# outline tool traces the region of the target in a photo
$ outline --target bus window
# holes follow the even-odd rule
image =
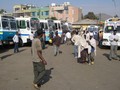
[[[31,29],[33,30],[37,30],[39,27],[39,21],[35,20],[31,20]]]
[[[9,23],[7,19],[3,19],[2,22],[3,29],[9,29]]]
[[[44,28],[44,23],[41,22],[40,25],[43,30]]]
[[[29,21],[27,21],[27,28],[30,28]]]
[[[116,31],[120,33],[120,26],[117,26],[116,30],[118,30]]]
[[[48,26],[46,22],[45,25],[45,29],[48,29]]]
[[[1,21],[0,23],[0,30],[1,28]]]
[[[57,24],[56,22],[55,25],[55,29],[58,29]]]
[[[16,26],[16,22],[13,20],[11,20],[10,23],[11,30],[16,30],[17,29]]]
[[[59,22],[58,24],[58,28],[61,29]]]
[[[108,33],[114,30],[114,27],[112,26],[108,26],[105,28],[105,32]]]
[[[18,28],[23,29],[27,28],[26,27],[25,22],[24,20],[19,20],[21,21],[17,21],[17,24]]]

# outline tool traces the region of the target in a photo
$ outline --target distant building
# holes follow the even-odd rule
[[[18,17],[22,16],[25,17],[23,16],[37,17],[41,19],[44,19],[49,18],[49,7],[42,7],[40,8],[33,5],[23,5],[19,4],[21,5],[15,5],[13,8],[13,16]]]
[[[81,20],[82,16],[82,9],[81,9],[77,7],[72,6],[69,2],[64,2],[64,4],[60,5],[55,5],[57,4],[53,3],[49,6],[41,7],[37,7],[33,5],[24,5],[22,4],[18,5],[14,5],[13,10],[13,16],[18,17],[22,16],[25,17],[23,16],[37,17],[41,19],[45,19],[53,17],[55,17],[59,20],[66,21],[71,23],[76,22],[80,20]]]
[[[86,28],[90,25],[98,25],[98,23],[99,25],[98,20],[93,20],[87,19],[83,19],[83,20],[73,23],[72,26],[74,29],[79,29],[83,28],[81,29],[86,30]]]
[[[50,8],[50,12],[49,17],[55,17],[60,20],[64,21],[71,22],[71,23],[76,22],[80,20],[81,20],[82,16],[82,9],[72,6],[69,2],[64,2],[64,4],[58,5],[57,5],[54,3],[51,4]]]

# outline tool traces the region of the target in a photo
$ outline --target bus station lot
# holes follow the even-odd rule
[[[45,58],[48,64],[46,67],[47,73],[45,80],[40,90],[120,90],[120,61],[115,60],[109,61],[108,58],[109,52],[109,48],[107,48],[101,49],[97,47],[97,55],[95,58],[95,64],[93,65],[83,64],[77,63],[77,61],[73,56],[73,47],[74,46],[65,44],[61,46],[61,49],[63,53],[55,57],[53,53],[53,46],[51,46],[47,45],[47,47],[44,51],[43,49],[43,55]],[[36,90],[33,86],[32,81],[33,83],[33,70],[31,58],[31,48],[28,46],[23,47],[19,48],[20,50],[20,52],[15,54],[13,52],[13,47],[10,47],[10,49],[9,46],[5,48],[1,48],[0,53],[1,60],[0,61],[0,90]],[[120,56],[120,50],[119,48],[118,52],[119,58]]]

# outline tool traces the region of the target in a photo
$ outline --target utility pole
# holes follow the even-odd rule
[[[117,13],[116,2],[115,0],[112,0],[115,8],[115,16],[117,16]]]

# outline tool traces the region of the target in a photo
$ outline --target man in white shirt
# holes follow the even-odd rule
[[[110,60],[114,59],[118,60],[120,58],[117,56],[117,52],[118,46],[119,37],[116,33],[118,32],[115,30],[114,29],[113,34],[112,33],[109,37],[111,48],[110,46],[110,51],[109,60],[112,61]]]
[[[90,33],[90,38],[88,42],[87,40],[88,44],[88,63],[93,65],[94,64],[94,60],[96,53],[96,41],[93,36],[93,33]]]
[[[79,39],[81,38],[80,35],[79,36],[77,31],[76,34],[71,38],[73,39],[71,39],[74,44],[74,57],[77,58],[78,58],[78,51]]]
[[[66,36],[67,45],[69,45],[71,37],[71,33],[68,31],[65,36]]]
[[[19,41],[19,38],[18,33],[17,31],[13,38],[13,41],[15,45],[14,46],[14,53],[20,52],[19,51],[18,45]]]

